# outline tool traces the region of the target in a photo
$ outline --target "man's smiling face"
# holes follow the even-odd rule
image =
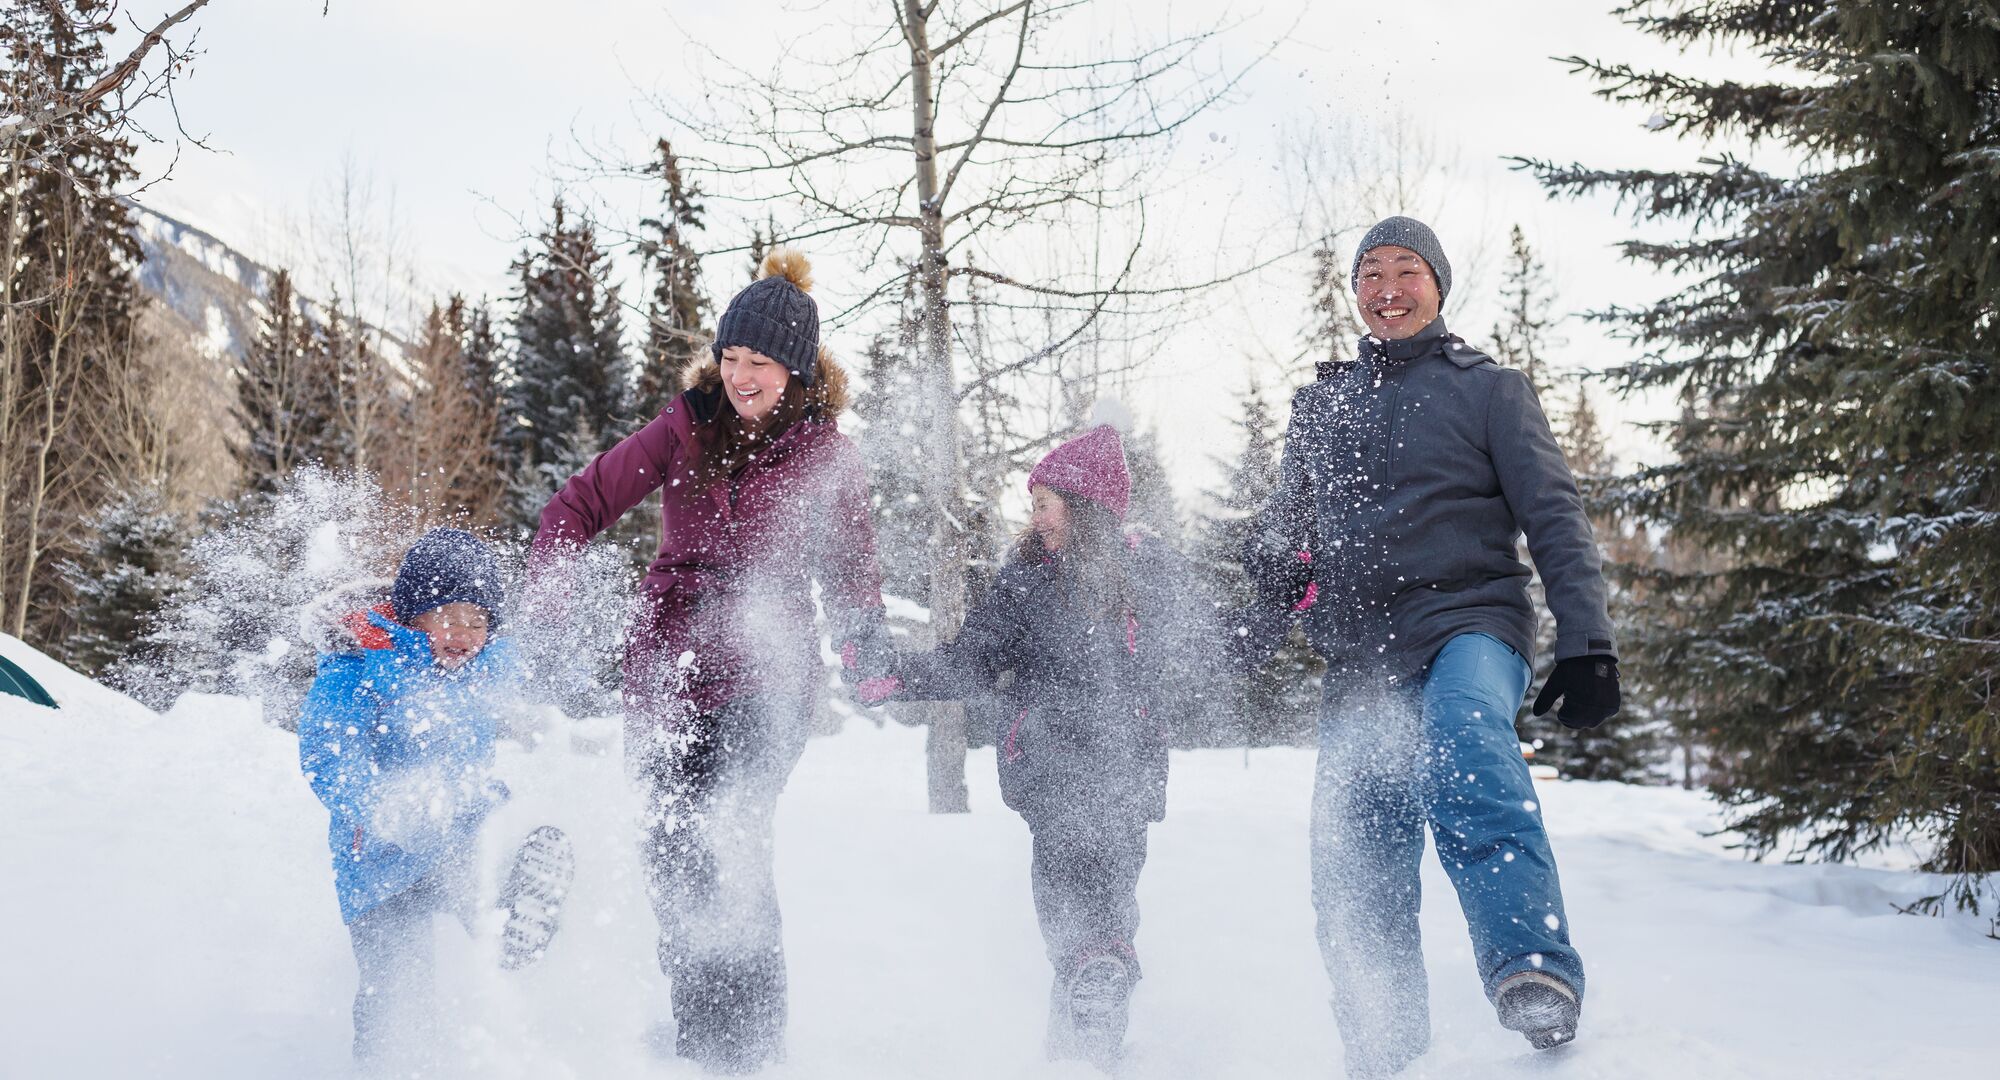
[[[1427,262],[1413,250],[1395,245],[1383,245],[1366,252],[1359,263],[1356,296],[1363,320],[1372,335],[1383,340],[1397,340],[1413,336],[1437,318],[1441,308],[1441,297],[1436,276]]]

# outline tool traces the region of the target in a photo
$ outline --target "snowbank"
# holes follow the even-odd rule
[[[295,743],[239,699],[189,697],[159,718],[7,641],[9,653],[64,701],[64,712],[19,705],[0,722],[0,920],[11,946],[0,976],[6,1077],[343,1077],[353,965],[330,886],[324,815],[297,770]],[[1427,865],[1425,925],[1437,1040],[1409,1077],[1886,1078],[1991,1075],[2000,1044],[1990,1010],[2000,988],[2000,945],[1983,937],[1984,920],[1898,917],[1888,904],[1923,893],[1930,882],[1905,872],[1747,864],[1701,833],[1716,820],[1705,798],[1680,791],[1568,782],[1542,788],[1591,985],[1580,1043],[1542,1056],[1493,1023],[1448,883]],[[779,872],[792,976],[790,1061],[767,1075],[784,1078],[1091,1077],[1039,1057],[1049,975],[1028,898],[1026,829],[999,806],[990,751],[972,755],[973,814],[938,818],[924,813],[923,732],[858,723],[811,746],[781,805]],[[1145,977],[1135,1001],[1129,1077],[1337,1077],[1340,1054],[1313,939],[1305,854],[1310,754],[1272,749],[1176,753],[1169,820],[1155,829],[1143,888]],[[569,921],[543,965],[505,976],[491,964],[492,946],[439,924],[440,965],[464,1030],[457,1044],[463,1075],[483,1077],[695,1077],[697,1072],[662,1054],[667,989],[653,962],[653,927],[639,872],[633,825],[638,809],[615,754],[578,753],[602,741],[550,738],[538,751],[507,747],[501,765],[517,796],[488,829],[488,865],[534,824],[558,823],[578,841],[580,866]]]

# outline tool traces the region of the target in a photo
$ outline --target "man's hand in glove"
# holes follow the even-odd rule
[[[1586,655],[1558,661],[1534,703],[1533,714],[1538,717],[1546,714],[1560,697],[1562,704],[1557,715],[1562,725],[1574,729],[1594,728],[1618,713],[1621,703],[1618,665],[1615,657],[1604,655]]]

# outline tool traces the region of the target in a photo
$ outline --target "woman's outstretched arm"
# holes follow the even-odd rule
[[[533,548],[537,560],[563,548],[580,548],[666,482],[676,437],[669,427],[669,416],[664,413],[592,460],[589,465],[568,480],[543,508]]]

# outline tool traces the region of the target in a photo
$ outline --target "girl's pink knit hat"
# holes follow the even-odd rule
[[[1057,447],[1042,459],[1028,477],[1029,488],[1042,485],[1096,502],[1122,521],[1127,511],[1130,497],[1131,479],[1118,429],[1107,423],[1094,427]]]

